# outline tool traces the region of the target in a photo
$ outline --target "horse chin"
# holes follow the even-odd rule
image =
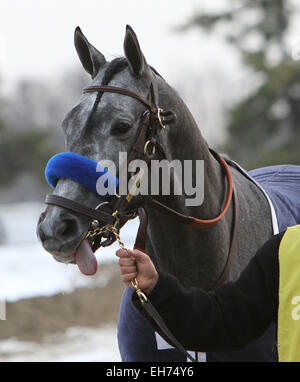
[[[37,234],[38,238],[42,245],[45,251],[52,255],[55,260],[62,263],[67,264],[75,264],[75,257],[76,251],[83,239],[84,233],[81,239],[76,238],[76,239],[68,242],[62,243],[52,237],[45,238],[42,233],[40,223],[37,228]]]
[[[63,263],[67,265],[68,264],[76,264],[76,260],[75,255],[73,252],[71,255],[65,256],[58,255],[52,254],[54,259],[58,262]]]
[[[81,272],[85,275],[89,276],[90,275],[94,275],[97,271],[98,265],[97,260],[94,254],[90,244],[87,239],[82,239],[75,249],[71,250],[67,250],[61,251],[54,250],[48,251],[53,257],[57,261],[61,263],[68,264],[76,264]]]
[[[76,251],[81,242],[81,241],[76,245],[72,246],[72,248],[66,248],[62,250],[57,250],[49,249],[47,245],[47,242],[42,243],[43,246],[46,251],[52,255],[55,260],[61,263],[68,264],[76,264],[76,260],[75,255],[76,255]]]

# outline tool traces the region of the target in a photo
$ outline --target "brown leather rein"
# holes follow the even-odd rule
[[[211,290],[215,289],[225,283],[228,278],[236,245],[238,214],[238,203],[229,166],[221,156],[212,150],[210,150],[211,153],[220,164],[227,181],[227,193],[224,205],[219,215],[211,219],[205,220],[182,214],[151,198],[147,205],[138,209],[138,213],[140,220],[140,224],[136,238],[134,248],[138,249],[145,252],[147,225],[147,209],[152,208],[159,212],[185,225],[195,228],[212,228],[224,217],[233,201],[233,223],[231,235],[230,247],[225,266],[218,280],[211,286]],[[156,99],[152,84],[150,88],[149,99],[144,98],[137,94],[127,89],[116,87],[102,85],[104,86],[90,86],[84,89],[84,93],[97,92],[105,92],[116,93],[134,98],[141,102],[147,109],[143,116],[143,120],[135,141],[128,155],[128,163],[137,158],[144,158],[148,164],[153,157],[157,149],[166,157],[163,149],[158,140],[158,128],[165,128],[167,124],[172,123],[175,117],[173,113],[169,111],[165,111],[157,107]],[[129,192],[127,195],[123,195],[115,199],[113,206],[113,214],[87,207],[72,200],[56,195],[48,195],[46,199],[45,203],[59,206],[90,217],[94,219],[93,224],[95,225],[89,231],[87,236],[93,237],[93,251],[102,246],[101,239],[104,231],[103,226],[99,228],[98,224],[102,223],[106,227],[111,227],[112,234],[109,237],[107,246],[117,239],[116,234],[123,225],[129,220],[137,216],[137,211],[127,212],[132,195]]]

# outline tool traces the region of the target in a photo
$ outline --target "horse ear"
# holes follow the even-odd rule
[[[88,41],[84,35],[79,27],[76,27],[74,35],[74,42],[77,53],[82,64],[84,68],[91,76],[93,78],[96,76],[101,66],[106,63],[105,57],[92,45]]]
[[[137,76],[140,76],[144,70],[146,66],[146,61],[142,52],[140,48],[138,40],[136,35],[132,28],[128,25],[126,27],[126,33],[124,41],[124,52],[130,68],[133,74]]]

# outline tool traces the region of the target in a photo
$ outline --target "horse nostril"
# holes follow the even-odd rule
[[[57,225],[55,229],[54,234],[55,237],[59,237],[64,236],[64,233],[67,229],[67,222],[65,221],[60,222],[58,225]]]
[[[58,238],[67,237],[77,232],[77,224],[75,220],[71,219],[65,219],[57,225],[55,231],[54,236]]]

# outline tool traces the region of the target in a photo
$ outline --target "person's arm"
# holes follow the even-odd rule
[[[216,351],[228,349],[232,350],[240,348],[250,341],[260,336],[276,317],[278,302],[278,248],[283,234],[279,234],[270,239],[257,253],[242,273],[237,281],[229,282],[214,292],[205,292],[198,288],[188,287],[183,287],[175,277],[163,272],[157,273],[152,262],[148,256],[138,251],[118,252],[123,281],[127,283],[132,278],[136,277],[141,289],[146,292],[151,302],[160,314],[168,327],[186,349],[198,351]],[[138,299],[134,293],[133,301],[137,308],[144,314]],[[159,333],[159,328],[154,327]]]

